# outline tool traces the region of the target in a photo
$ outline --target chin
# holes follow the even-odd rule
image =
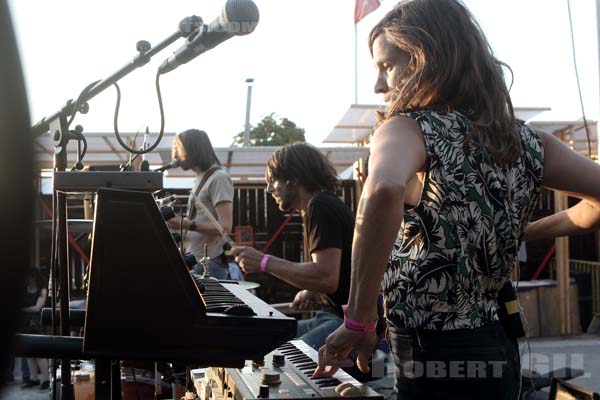
[[[280,203],[278,204],[280,211],[286,212],[284,211],[289,211],[292,207],[288,204],[284,203]]]

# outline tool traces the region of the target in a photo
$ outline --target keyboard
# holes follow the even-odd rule
[[[383,397],[366,385],[358,381],[340,368],[332,377],[315,379],[311,377],[317,365],[318,355],[317,351],[300,340],[292,340],[282,345],[264,357],[253,361],[247,361],[242,369],[216,367],[211,367],[207,375],[211,380],[212,386],[211,391],[216,394],[215,398],[243,400],[249,400],[270,398],[275,399],[304,399],[308,398],[337,399],[344,397],[351,397],[359,399],[382,399]],[[199,392],[206,393],[206,381],[204,382],[194,382]]]
[[[159,172],[147,171],[141,172],[125,171],[121,172],[117,171],[59,171],[54,173],[53,183],[56,190],[67,192],[95,192],[102,188],[107,188],[133,190],[152,192],[163,189],[163,174]]]
[[[232,281],[220,282],[212,278],[204,279],[190,272],[151,194],[146,192],[101,189],[98,193],[92,245],[83,351],[90,356],[129,360],[178,361],[200,366],[221,366],[242,367],[245,360],[260,357],[294,337],[296,332],[296,320],[284,315]]]

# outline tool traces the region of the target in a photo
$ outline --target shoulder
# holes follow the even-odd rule
[[[519,133],[522,145],[522,154],[527,157],[531,157],[535,159],[543,160],[546,146],[550,147],[554,141],[558,139],[553,135],[543,131],[524,124],[525,123],[518,123],[518,133]]]
[[[375,131],[373,136],[374,140],[381,139],[391,135],[411,136],[416,139],[420,138],[422,135],[422,131],[419,123],[416,118],[414,118],[406,114],[400,114],[391,117],[381,124]]]
[[[426,134],[422,129],[418,121],[405,115],[397,115],[388,119],[377,128],[373,136],[371,146],[371,155],[369,161],[369,169],[371,173],[378,166],[388,170],[405,171],[419,170],[423,168],[427,157],[427,145],[424,136]]]
[[[227,172],[222,168],[219,168],[215,170],[214,171],[209,179],[213,181],[223,181],[232,182],[231,178]]]
[[[327,214],[336,215],[341,218],[341,215],[346,215],[353,216],[350,210],[342,200],[334,194],[329,192],[321,192],[314,196],[309,205],[307,214],[311,215],[320,214]]]
[[[336,196],[332,193],[328,192],[319,192],[314,196],[309,205],[313,208],[318,207],[329,207],[339,205],[343,205],[343,202]]]
[[[528,142],[532,142],[534,144],[538,144],[541,148],[548,144],[557,138],[555,136],[544,131],[524,124],[519,127],[521,127],[520,132],[523,139]]]

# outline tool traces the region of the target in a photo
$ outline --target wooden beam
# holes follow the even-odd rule
[[[562,335],[570,335],[572,332],[570,307],[569,282],[569,237],[556,238],[556,261],[557,283],[559,291],[560,331]],[[554,192],[555,210],[555,214],[568,208],[568,198],[566,194],[558,192]]]
[[[231,168],[233,155],[233,151],[231,150],[230,149],[227,153],[226,170],[229,174],[229,172]]]

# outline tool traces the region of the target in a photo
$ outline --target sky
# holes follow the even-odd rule
[[[250,124],[256,125],[263,117],[272,113],[289,119],[305,130],[308,142],[319,146],[354,101],[355,87],[355,33],[353,0],[254,0],[260,10],[260,22],[253,33],[242,37],[233,37],[162,77],[160,81],[165,111],[165,131],[176,132],[191,128],[204,129],[215,146],[229,146],[235,135],[244,129],[247,95],[246,78],[253,78]],[[87,84],[107,77],[134,59],[137,40],[147,40],[154,46],[175,32],[180,19],[197,14],[208,24],[221,12],[225,0],[9,0],[25,77],[33,123],[57,111],[70,99],[74,99]],[[465,0],[466,4],[478,20],[498,58],[510,65],[515,75],[511,93],[515,107],[551,107],[552,111],[539,118],[546,120],[578,120],[582,116],[575,77],[568,15],[567,0]],[[119,81],[122,93],[119,128],[122,132],[159,131],[160,119],[155,87],[155,73],[159,65],[185,42],[180,39],[153,57],[147,65],[135,70]],[[587,119],[597,120],[599,111],[598,53],[595,0],[571,0],[578,68]],[[361,20],[356,27],[358,48],[358,104],[380,104],[382,99],[373,93],[375,71],[367,46],[367,36],[373,25],[396,4],[396,0],[382,0],[381,7]],[[89,114],[78,116],[75,122],[90,132],[112,131],[116,92],[112,86],[91,100]]]

